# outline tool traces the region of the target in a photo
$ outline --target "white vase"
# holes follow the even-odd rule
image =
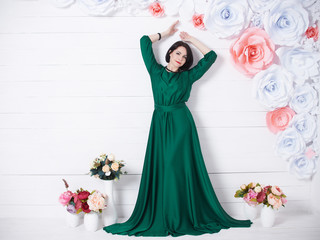
[[[97,231],[100,225],[99,217],[99,213],[92,211],[89,213],[85,213],[84,218],[84,224],[85,228],[87,231],[91,231],[93,232]]]
[[[245,202],[244,201],[243,208],[244,214],[246,219],[250,219],[251,221],[257,218],[258,212],[258,205],[251,206]]]
[[[106,201],[106,208],[103,210],[102,215],[102,221],[104,226],[107,226],[116,223],[118,220],[118,215],[115,207],[113,193],[114,181],[112,180],[106,180],[104,181],[105,187],[105,192],[107,196]]]
[[[267,207],[268,206],[264,205],[261,211],[261,222],[263,227],[272,227],[274,225],[275,219],[275,211],[271,206]]]
[[[69,227],[76,227],[80,225],[81,221],[81,215],[79,214],[73,213],[69,213],[71,212],[66,211],[66,222]]]

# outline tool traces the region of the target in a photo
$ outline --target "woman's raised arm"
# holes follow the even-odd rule
[[[172,24],[168,29],[160,33],[161,35],[161,39],[174,34],[178,29],[175,28],[176,26],[179,22],[179,20],[178,20]],[[154,33],[156,34],[149,35],[147,36],[151,39],[152,43],[153,43],[159,40],[159,36],[160,37],[158,33]]]
[[[190,35],[186,32],[181,32],[180,34],[180,38],[184,41],[192,43],[195,47],[199,49],[200,52],[204,55],[212,50],[209,48],[204,44],[196,38]]]

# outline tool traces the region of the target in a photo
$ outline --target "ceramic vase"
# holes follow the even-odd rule
[[[251,221],[257,218],[258,214],[258,205],[251,206],[245,202],[243,204],[243,211],[246,219],[250,219]]]
[[[66,211],[66,220],[67,226],[72,227],[76,227],[80,225],[81,221],[81,215],[79,214],[73,213],[69,213],[71,212]]]
[[[100,225],[99,218],[99,213],[92,211],[89,213],[85,213],[84,216],[84,224],[85,228],[87,231],[91,231],[93,232],[97,231]]]
[[[114,185],[114,181],[112,180],[105,180],[104,182],[105,188],[105,192],[107,196],[106,201],[106,208],[103,210],[102,215],[102,221],[104,226],[107,226],[116,223],[118,220],[118,215],[115,207],[114,200],[113,191]]]
[[[272,227],[274,225],[275,219],[275,211],[271,206],[267,207],[268,206],[264,205],[261,211],[261,222],[263,227]]]

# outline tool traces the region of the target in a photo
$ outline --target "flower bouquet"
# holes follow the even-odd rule
[[[262,192],[262,186],[258,183],[250,182],[248,185],[244,184],[240,186],[240,190],[237,190],[234,196],[234,197],[239,198],[243,198],[243,199],[248,205],[253,206],[260,204],[264,201],[265,197],[265,194],[263,190]]]
[[[273,209],[279,209],[281,206],[285,207],[285,205],[287,202],[286,196],[281,189],[277,186],[269,186],[271,185],[264,187],[263,190],[265,197],[262,203],[268,207],[270,206]]]
[[[117,161],[115,160],[115,156],[113,154],[105,155],[107,154],[103,154],[96,158],[95,158],[91,165],[91,169],[90,170],[91,176],[102,179],[103,180],[115,180],[119,179],[121,174],[123,174],[121,170],[121,168],[125,166],[123,161]],[[124,172],[125,175],[128,172]]]

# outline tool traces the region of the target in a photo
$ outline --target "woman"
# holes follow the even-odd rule
[[[142,37],[140,41],[142,56],[147,69],[150,75],[155,107],[152,118],[137,201],[131,217],[125,223],[118,223],[105,227],[104,230],[114,234],[144,236],[178,236],[187,234],[192,235],[200,235],[206,233],[214,233],[232,227],[249,227],[253,223],[249,220],[237,220],[230,217],[222,208],[216,196],[210,181],[203,159],[196,127],[192,115],[185,103],[189,98],[192,85],[196,80],[200,79],[215,61],[217,56],[215,52],[211,50],[198,40],[185,32],[180,33],[181,39],[191,43],[201,51],[204,56],[195,67],[189,70],[192,63],[192,53],[189,45],[181,41],[172,45],[166,55],[167,67],[157,63],[152,50],[152,43],[159,40],[172,35],[178,30],[174,27],[179,23],[177,21],[164,32]]]

